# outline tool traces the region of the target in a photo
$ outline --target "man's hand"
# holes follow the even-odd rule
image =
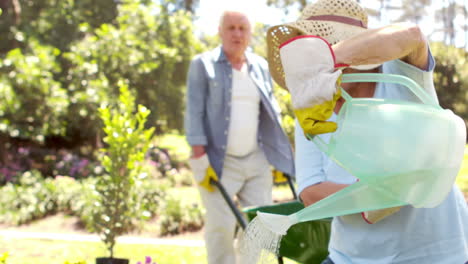
[[[197,183],[208,191],[213,192],[215,188],[211,184],[210,180],[213,179],[217,181],[218,179],[215,171],[210,165],[208,157],[205,153],[195,158],[194,157],[189,159],[189,164],[192,170],[194,178]],[[204,148],[202,145],[203,149],[204,152]],[[194,147],[191,149],[194,149],[195,145]]]
[[[283,172],[275,169],[272,170],[273,182],[277,184],[282,183],[284,183],[288,181],[288,179]]]
[[[210,192],[213,192],[215,189],[211,183],[211,179],[218,181],[218,178],[215,171],[214,170],[210,165],[206,170],[204,177],[199,183],[199,185],[203,187]]]
[[[193,145],[192,148],[192,155],[191,157],[195,159],[200,157],[206,153],[205,146],[203,145]]]

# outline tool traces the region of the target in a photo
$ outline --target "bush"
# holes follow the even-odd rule
[[[0,167],[0,186],[8,182],[17,183],[20,175],[26,171],[35,170],[39,171],[44,176],[69,176],[77,179],[96,176],[100,175],[103,170],[95,169],[101,165],[91,158],[85,157],[70,150],[62,149],[56,150],[33,145],[22,144],[27,146],[15,146],[6,143],[4,156],[5,162]]]
[[[30,171],[23,173],[19,179],[19,184],[15,184],[9,183],[2,188],[0,195],[0,222],[18,225],[27,223],[33,220],[42,218],[57,211],[57,203],[55,197],[55,185],[51,179],[43,179],[38,171]]]
[[[178,234],[183,232],[196,230],[200,229],[203,225],[203,215],[200,209],[197,204],[186,204],[177,199],[171,195],[169,195],[165,201],[164,205],[160,208],[158,221],[160,229],[160,235],[171,235]]]

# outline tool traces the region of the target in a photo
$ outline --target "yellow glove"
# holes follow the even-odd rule
[[[287,177],[285,177],[283,172],[279,171],[280,170],[273,169],[272,172],[274,183],[283,183],[288,181]]]
[[[333,132],[337,129],[337,124],[334,122],[326,121],[331,117],[337,101],[341,96],[341,90],[339,89],[334,95],[332,101],[327,101],[321,104],[313,106],[309,108],[298,109],[294,110],[296,116],[300,125],[305,133],[314,135]]]
[[[215,171],[214,170],[211,166],[208,157],[206,153],[201,156],[202,157],[194,158],[190,158],[188,162],[192,170],[194,179],[196,183],[203,187],[207,190],[211,192],[214,191],[214,187],[212,186],[210,181],[211,179],[218,180],[218,178]]]
[[[326,121],[332,116],[336,102],[341,97],[340,88],[340,77],[342,73],[342,69],[348,65],[335,64],[335,57],[330,44],[322,38],[317,36],[308,35],[286,43],[280,47],[280,56],[282,65],[284,72],[285,83],[291,95],[291,101],[294,112],[299,122],[305,133],[313,135],[332,132],[337,129],[336,123]]]
[[[215,171],[214,170],[210,165],[206,170],[206,172],[204,178],[203,177],[202,181],[198,182],[199,185],[203,187],[210,192],[213,192],[215,189],[210,180],[212,179],[218,181],[218,178]]]

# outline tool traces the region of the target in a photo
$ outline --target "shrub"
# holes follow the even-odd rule
[[[197,230],[201,228],[203,224],[202,212],[201,211],[197,204],[186,204],[177,199],[169,194],[164,204],[160,209],[158,222],[160,230],[159,231],[161,235],[172,235],[181,233],[181,232]]]
[[[41,175],[38,171],[27,171],[20,176],[18,184],[9,183],[2,188],[0,195],[0,222],[18,225],[23,224],[56,212],[57,208],[57,203],[55,197],[55,185],[51,179],[43,179]]]
[[[142,174],[144,155],[148,148],[154,130],[145,128],[146,119],[150,111],[139,104],[137,111],[135,107],[135,97],[131,94],[126,85],[121,83],[119,102],[114,106],[100,108],[100,116],[104,124],[105,137],[104,142],[108,145],[101,152],[100,161],[106,172],[103,176],[99,177],[96,186],[96,190],[99,195],[93,211],[93,222],[95,230],[99,233],[108,250],[109,255],[112,259],[117,236],[124,234],[130,231],[142,217],[140,205],[135,187],[135,182]]]

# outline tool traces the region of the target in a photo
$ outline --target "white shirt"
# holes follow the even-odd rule
[[[260,95],[258,90],[248,73],[246,64],[244,64],[243,68],[239,71],[233,68],[232,88],[231,113],[227,143],[227,154],[235,156],[244,156],[254,151],[257,147],[257,135],[259,118],[260,102]]]

